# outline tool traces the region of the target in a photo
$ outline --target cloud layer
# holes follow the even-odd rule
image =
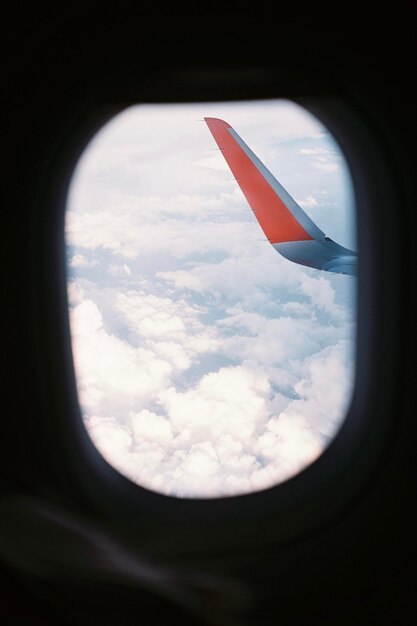
[[[293,476],[318,457],[340,427],[352,390],[355,285],[350,277],[329,275],[295,265],[280,257],[268,243],[235,183],[229,180],[220,152],[214,153],[203,126],[189,122],[197,115],[193,108],[158,111],[136,108],[125,113],[90,146],[73,179],[67,214],[69,293],[74,357],[82,415],[91,438],[106,459],[131,480],[150,489],[181,497],[227,496],[266,488]],[[298,189],[289,189],[315,220],[325,215],[342,196],[349,204],[343,160],[321,126],[296,106],[284,102],[275,111],[269,102],[241,110],[228,104],[224,116],[231,124],[240,119],[259,138],[258,156],[280,154],[279,160],[315,159]],[[332,217],[336,232],[349,219]],[[317,169],[317,164],[332,165],[332,157],[338,167]],[[270,124],[284,130],[274,136]]]

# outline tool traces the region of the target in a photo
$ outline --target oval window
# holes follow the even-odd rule
[[[75,169],[69,191],[66,215],[66,238],[71,335],[81,414],[91,439],[105,459],[121,473],[143,487],[171,496],[208,498],[242,494],[265,489],[293,477],[317,459],[336,435],[347,413],[353,387],[356,311],[355,207],[352,184],[344,156],[328,130],[302,107],[286,100],[182,105],[137,105],[124,110],[101,129],[86,148]]]

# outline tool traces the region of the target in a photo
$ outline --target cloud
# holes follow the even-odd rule
[[[135,402],[148,400],[157,390],[166,385],[173,368],[172,364],[158,356],[153,352],[141,347],[137,348],[106,331],[103,326],[103,318],[96,304],[91,299],[85,299],[71,311],[72,345],[77,377],[79,396],[83,411],[87,414],[95,413],[100,410],[106,414],[112,412],[120,416]]]
[[[73,279],[68,281],[67,288],[68,302],[70,307],[74,307],[82,302],[85,296],[85,293],[79,281]]]
[[[330,163],[324,160],[315,160],[313,164],[316,169],[325,172],[334,172],[338,170],[339,168],[339,164],[337,163]]]
[[[337,172],[340,168],[340,159],[334,147],[330,149],[326,147],[316,147],[312,148],[302,148],[298,150],[298,154],[311,157],[311,163],[314,168],[323,172]]]
[[[296,414],[291,416],[283,412],[279,417],[272,418],[266,425],[265,431],[259,438],[257,442],[257,453],[263,456],[268,461],[268,465],[256,472],[252,479],[261,488],[270,481],[280,482],[296,474],[314,461],[321,454],[323,447],[319,439],[311,431],[307,420],[302,414]]]
[[[230,177],[230,171],[224,159],[218,157],[222,155],[216,153],[196,160],[195,163],[198,167],[211,169],[212,170],[223,172]]]
[[[298,154],[312,156],[320,156],[326,154],[330,154],[331,152],[330,150],[326,148],[317,147],[315,148],[303,148],[299,150],[298,149]]]
[[[201,293],[219,294],[223,297],[249,299],[257,292],[264,287],[284,287],[290,284],[295,273],[299,271],[293,265],[286,262],[270,245],[265,239],[256,239],[261,236],[260,228],[256,225],[250,224],[248,228],[248,236],[244,235],[243,228],[240,232],[241,242],[229,245],[229,256],[218,263],[196,263],[185,270],[179,270],[157,273],[159,277],[172,284],[177,288],[184,288]],[[282,265],[287,265],[287,272],[282,271]],[[237,253],[232,254],[234,246]],[[238,253],[242,247],[242,255]]]
[[[110,264],[107,271],[112,276],[125,278],[126,276],[130,277],[132,274],[130,267],[126,264]]]
[[[315,305],[317,307],[327,312],[336,318],[340,318],[344,316],[344,311],[342,307],[335,302],[335,292],[330,281],[321,275],[317,277],[309,275],[307,272],[300,275],[299,287],[302,293],[309,297]]]
[[[87,259],[84,255],[80,254],[74,254],[71,259],[69,263],[70,267],[74,269],[79,268],[89,269],[93,268],[97,266],[97,260],[94,259],[92,260]]]
[[[306,364],[306,376],[295,384],[294,389],[301,397],[293,401],[286,407],[286,413],[290,418],[301,415],[308,422],[310,430],[325,441],[333,437],[339,425],[336,416],[344,414],[348,407],[353,374],[350,361],[352,350],[352,340],[341,340],[336,344],[325,348],[320,352],[308,358]]]
[[[266,488],[295,474],[318,456],[339,426],[351,388],[349,350],[343,307],[338,305],[330,276],[316,276],[290,263],[290,272],[262,272],[252,257],[245,258],[242,266],[240,261],[212,265],[200,264],[189,271],[199,269],[207,299],[197,304],[192,293],[187,298],[180,288],[175,298],[150,293],[151,285],[140,291],[118,287],[95,292],[90,283],[71,283],[73,342],[81,404],[90,436],[105,458],[130,479],[151,489],[184,497],[212,497]],[[200,360],[211,354],[217,356],[213,370],[199,372]],[[287,264],[270,248],[279,266]],[[228,295],[213,299],[214,288]],[[320,311],[327,316],[327,322],[316,319]],[[278,287],[279,298],[271,302],[272,295]],[[164,277],[168,286],[177,275]],[[224,279],[229,266],[230,283]],[[100,304],[87,297],[86,289]],[[246,275],[246,283],[238,282]],[[231,294],[227,287],[235,286]]]
[[[199,318],[205,313],[205,309],[199,306],[188,304],[183,298],[175,301],[170,298],[157,296],[153,294],[130,290],[125,293],[116,292],[114,296],[115,307],[123,316],[126,325],[130,332],[130,341],[141,342],[155,354],[165,359],[178,369],[187,369],[198,355],[214,351],[218,346],[218,339],[214,330],[210,327],[203,324]]]
[[[74,357],[76,366],[81,404],[87,413],[106,414],[110,405],[121,420],[126,413],[126,409],[153,399],[157,392],[168,387],[172,377],[177,372],[189,368],[200,355],[211,352],[219,345],[215,332],[201,323],[198,318],[204,312],[201,308],[191,306],[182,300],[176,302],[168,298],[163,298],[130,290],[125,293],[110,289],[102,302],[108,316],[114,316],[110,309],[119,313],[117,322],[127,329],[127,338],[123,339],[106,329],[101,311],[93,300],[84,297],[83,289],[71,282],[71,299],[74,307],[70,309]]]
[[[300,399],[289,402],[281,412],[268,417],[268,403],[272,388],[262,371],[246,366],[228,367],[204,376],[195,387],[181,393],[170,387],[163,396],[162,405],[167,413],[160,415],[145,409],[137,413],[131,412],[129,424],[123,425],[109,417],[93,417],[87,420],[87,427],[94,442],[108,461],[131,479],[152,489],[185,497],[201,496],[210,497],[267,488],[292,476],[320,455],[327,440],[334,432],[337,422],[334,418],[340,408],[346,409],[346,394],[339,393],[341,381],[348,371],[343,369],[343,346],[339,345],[310,360],[306,370],[306,377],[298,384]],[[335,383],[335,389],[329,393],[329,384]]]
[[[101,132],[84,154],[74,176],[66,217],[67,244],[71,246],[71,280],[68,285],[73,349],[83,419],[93,442],[108,461],[131,480],[152,490],[181,497],[218,497],[264,489],[289,478],[315,460],[341,425],[352,387],[353,287],[346,277],[321,274],[286,261],[270,246],[238,187],[231,178],[219,151],[215,151],[205,124],[195,122],[190,116],[214,115],[228,120],[261,157],[271,159],[271,167],[306,210],[322,211],[317,195],[326,190],[326,205],[334,207],[339,199],[329,182],[339,179],[339,170],[327,175],[337,156],[332,143],[327,141],[322,126],[296,106],[284,101],[277,109],[270,103],[250,103],[239,109],[233,104],[176,107],[172,109],[139,107],[126,111]],[[301,172],[294,165],[298,152],[307,165]]]
[[[141,483],[164,492],[190,496],[202,495],[211,496],[221,493],[232,493],[238,482],[243,490],[250,490],[250,474],[260,466],[251,449],[251,442],[265,415],[265,403],[270,388],[264,374],[243,366],[220,369],[203,377],[196,386],[185,392],[179,392],[170,387],[163,395],[162,404],[166,411],[165,417],[145,409],[137,413],[131,411],[129,425],[122,425],[113,418],[92,416],[86,423],[92,439],[108,461],[125,474]]]
[[[129,413],[133,442],[139,445],[147,441],[165,446],[170,445],[173,439],[173,430],[170,422],[164,417],[158,415],[146,409],[136,413]]]
[[[229,251],[231,247],[243,250],[245,243],[252,233],[253,227],[242,210],[247,207],[240,193],[221,194],[212,198],[206,198],[202,196],[184,197],[177,197],[169,199],[155,198],[139,198],[134,201],[129,197],[115,199],[113,205],[105,207],[101,211],[89,212],[66,211],[66,230],[68,243],[87,250],[95,250],[106,249],[127,259],[133,260],[151,255],[169,254],[181,258],[197,253],[213,251]],[[227,220],[225,220],[225,210],[227,206]]]
[[[125,293],[114,289],[107,294],[129,329],[130,342],[123,341],[105,330],[106,323],[98,307],[79,290],[73,315],[74,338],[81,402],[85,412],[86,426],[95,444],[107,460],[130,479],[152,489],[184,497],[211,497],[266,488],[291,476],[317,458],[338,427],[345,410],[350,387],[349,350],[345,340],[328,346],[338,334],[330,326],[327,330],[311,315],[316,309],[313,297],[309,303],[285,302],[284,307],[299,313],[294,317],[267,318],[259,313],[246,311],[237,305],[213,326],[200,320],[208,311],[181,298],[177,301],[131,290]],[[180,371],[189,372],[199,356],[212,352],[234,359],[240,364],[221,367],[202,375],[182,389],[177,376]]]
[[[243,366],[223,367],[216,372],[205,374],[194,388],[185,392],[179,392],[172,388],[166,390],[162,395],[162,401],[165,406],[173,427],[179,432],[187,427],[196,436],[212,440],[227,434],[243,442],[249,439],[255,430],[257,421],[261,418],[265,410],[265,399],[270,387],[265,373]]]
[[[273,404],[272,388],[265,372],[252,370],[247,366],[228,367],[206,375],[193,387],[182,393],[173,387],[158,392],[160,414],[147,409],[127,413],[130,419],[127,424],[113,417],[95,416],[86,419],[86,425],[92,439],[105,458],[120,471],[139,484],[164,493],[190,497],[197,496],[209,497],[266,488],[293,475],[317,457],[339,424],[341,406],[340,385],[345,385],[347,371],[340,371],[340,364],[334,355],[325,355],[307,363],[307,375],[295,386],[301,398],[293,401],[278,395],[278,402],[287,407],[272,417],[270,409]],[[329,394],[329,387],[335,380],[339,385]],[[331,376],[323,383],[322,374]],[[106,408],[110,408],[113,402],[106,402]]]
[[[304,209],[310,209],[315,207],[319,204],[317,200],[311,195],[308,195],[306,198],[297,200],[298,204]]]

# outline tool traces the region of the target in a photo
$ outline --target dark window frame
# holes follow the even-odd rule
[[[62,480],[68,479],[68,489],[81,493],[88,505],[109,519],[118,518],[131,525],[140,518],[140,527],[163,528],[167,522],[177,529],[184,523],[196,525],[206,536],[208,546],[216,546],[220,538],[212,528],[222,525],[222,535],[240,540],[255,519],[263,519],[266,527],[280,539],[311,534],[338,517],[346,506],[363,498],[384,463],[398,427],[393,421],[390,409],[400,386],[399,353],[389,329],[399,323],[400,265],[395,261],[400,253],[400,197],[394,181],[395,164],[390,156],[389,138],[366,107],[347,94],[335,95],[335,87],[318,81],[315,94],[311,95],[311,77],[303,83],[302,76],[294,92],[291,80],[284,80],[279,69],[271,68],[262,77],[249,71],[230,81],[232,70],[218,70],[199,74],[187,72],[157,76],[157,80],[111,103],[102,92],[75,110],[56,146],[41,182],[38,227],[41,249],[38,278],[42,295],[39,332],[40,340],[48,336],[44,358],[43,396],[50,415],[59,415],[60,419],[44,425],[45,437],[56,446],[56,465]],[[80,416],[72,359],[66,288],[66,266],[64,232],[64,218],[67,191],[73,170],[83,149],[99,128],[125,107],[140,102],[184,102],[252,99],[257,98],[289,98],[309,110],[327,126],[341,146],[350,167],[356,196],[359,264],[355,385],[351,405],[343,425],[334,440],[316,462],[288,481],[260,492],[224,498],[206,499],[185,499],[158,494],[133,484],[110,466],[95,448],[87,434]],[[250,541],[261,542],[263,537],[252,537]]]

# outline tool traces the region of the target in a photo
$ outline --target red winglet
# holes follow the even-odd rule
[[[230,132],[231,126],[224,121],[216,118],[204,118],[227,163],[254,213],[266,236],[271,243],[276,243],[307,240],[313,239],[299,223],[245,151],[239,144]]]

